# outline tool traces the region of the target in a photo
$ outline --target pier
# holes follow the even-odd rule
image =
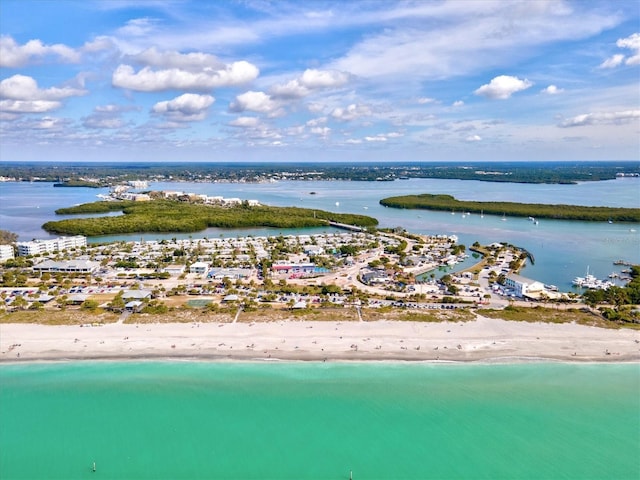
[[[362,232],[366,232],[366,228],[353,225],[345,224],[329,220],[328,223],[329,225],[334,227],[352,231]]]

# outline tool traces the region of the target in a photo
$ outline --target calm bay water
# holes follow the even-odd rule
[[[536,263],[523,270],[524,275],[570,291],[573,277],[585,275],[587,269],[600,278],[621,270],[611,264],[618,259],[640,264],[640,224],[540,220],[537,225],[525,218],[502,218],[498,216],[463,215],[459,213],[390,209],[378,204],[383,197],[416,193],[447,193],[464,200],[505,201],[536,203],[615,206],[640,208],[640,180],[633,177],[601,182],[588,182],[572,185],[498,184],[489,182],[429,179],[416,179],[388,182],[309,181],[286,181],[257,184],[229,183],[154,183],[148,188],[156,190],[173,190],[258,200],[267,205],[286,206],[297,205],[310,208],[369,215],[378,219],[382,227],[401,226],[411,232],[429,234],[454,234],[467,246],[478,240],[482,245],[494,242],[508,242],[527,249],[535,255]],[[51,183],[0,183],[0,227],[18,233],[21,240],[51,237],[39,227],[47,221],[69,217],[55,216],[54,209],[97,200],[95,195],[108,193],[107,189],[71,188],[53,188]],[[96,238],[92,241],[102,241],[200,237],[258,236],[335,231],[330,229],[289,230],[257,228],[240,230],[209,229],[188,235],[132,235]]]
[[[5,365],[0,368],[0,479],[146,478],[151,479],[348,479],[351,470],[355,479],[638,479],[640,472],[639,366],[635,364],[545,364],[489,365],[261,363],[105,363]],[[94,460],[98,471],[90,472]]]

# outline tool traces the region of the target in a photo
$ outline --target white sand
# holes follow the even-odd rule
[[[508,322],[479,316],[477,321],[432,323],[382,321],[372,322],[347,322],[289,321],[247,324],[192,323],[188,324],[109,324],[101,327],[51,326],[28,324],[0,324],[0,361],[99,359],[188,358],[206,360],[260,360],[264,359],[303,360],[361,360],[468,361],[498,361],[509,362],[539,360],[582,361],[640,361],[640,332],[626,329],[614,330],[570,324]]]

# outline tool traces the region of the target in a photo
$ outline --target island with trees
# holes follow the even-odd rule
[[[189,233],[201,231],[211,227],[226,228],[240,228],[263,227],[286,228],[325,227],[330,221],[364,228],[377,226],[378,222],[375,218],[362,215],[336,213],[319,210],[290,207],[278,207],[259,205],[250,205],[245,201],[233,206],[210,205],[162,199],[145,202],[125,201],[106,202],[102,201],[56,210],[56,214],[83,214],[92,213],[101,214],[121,211],[124,215],[69,219],[46,222],[41,228],[55,234],[93,236],[138,233],[169,232]]]
[[[380,204],[387,207],[409,209],[417,209],[499,215],[564,220],[597,221],[635,222],[640,222],[640,208],[565,205],[561,204],[533,204],[510,202],[463,201],[446,194],[421,194],[391,197],[380,200]]]

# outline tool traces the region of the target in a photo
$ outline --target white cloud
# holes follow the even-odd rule
[[[632,50],[633,54],[625,60],[625,63],[629,65],[636,65],[640,64],[640,33],[635,33],[630,36],[623,39],[619,39],[616,43],[617,46],[621,48],[626,48]]]
[[[453,102],[452,106],[455,107],[459,107],[464,106],[464,101],[460,100]]]
[[[610,13],[600,8],[580,7],[563,2],[537,1],[504,2],[496,1],[459,1],[455,2],[394,2],[384,10],[364,12],[370,22],[378,21],[385,26],[373,34],[367,36],[342,57],[331,63],[332,67],[363,78],[392,77],[401,81],[414,81],[424,79],[444,79],[477,72],[490,68],[510,65],[549,43],[587,38],[617,25],[623,17],[621,13]],[[367,22],[359,15],[355,15],[361,22]]]
[[[164,101],[156,103],[152,109],[153,113],[164,115],[168,120],[180,122],[196,121],[203,120],[206,116],[207,109],[214,103],[215,99],[209,95],[201,95],[188,93],[179,96],[169,101]]]
[[[131,111],[139,110],[139,108],[134,106],[124,106],[111,104],[96,106],[92,114],[82,119],[82,123],[85,128],[94,129],[115,129],[122,128],[125,124],[124,120],[120,117],[123,113]]]
[[[482,140],[482,138],[478,135],[471,135],[465,138],[467,139],[464,139],[468,142],[477,142]]]
[[[310,113],[317,114],[324,112],[326,105],[323,104],[318,102],[310,102],[305,105]]]
[[[489,84],[483,85],[473,92],[477,95],[484,96],[491,99],[508,99],[513,94],[519,91],[525,90],[531,87],[533,83],[526,79],[523,80],[513,76],[502,75],[493,78]]]
[[[59,130],[68,125],[69,121],[59,118],[45,116],[34,122],[32,128],[40,130]]]
[[[127,22],[125,26],[118,29],[118,33],[122,35],[138,37],[147,36],[153,31],[155,27],[156,21],[147,17],[142,18],[132,19]]]
[[[435,103],[436,101],[435,99],[426,97],[422,97],[417,99],[417,103],[422,105],[426,104]]]
[[[602,68],[614,68],[620,65],[624,62],[624,55],[620,54],[616,54],[611,57],[607,59],[602,63],[601,63],[599,67]]]
[[[296,99],[304,97],[310,94],[310,90],[304,86],[300,84],[299,80],[295,79],[290,81],[285,84],[281,84],[275,85],[270,89],[270,93],[275,97],[286,99]]]
[[[551,95],[555,95],[563,92],[564,90],[560,88],[559,88],[555,85],[549,85],[549,86],[542,90],[540,91],[543,93]]]
[[[329,137],[327,136],[331,133],[331,129],[328,127],[314,127],[310,129],[311,133],[324,137]]]
[[[567,119],[558,126],[563,127],[572,127],[592,125],[619,124],[624,124],[632,122],[633,120],[640,119],[640,110],[625,110],[627,111],[609,112],[598,112],[578,115]]]
[[[326,124],[327,120],[327,117],[317,117],[319,118],[312,119],[306,122],[306,126],[313,127],[321,125]]]
[[[387,137],[383,135],[379,134],[380,135],[372,136],[365,136],[364,139],[365,141],[370,142],[385,142],[387,141]]]
[[[115,46],[111,38],[104,36],[99,36],[94,39],[85,43],[81,49],[83,53],[95,53],[100,51],[105,50],[113,49]]]
[[[65,87],[61,88],[55,87],[44,89],[39,88],[36,81],[32,77],[21,75],[16,75],[0,81],[0,110],[15,113],[40,113],[50,111],[59,108],[61,104],[60,100],[73,96],[80,96],[85,95],[88,91],[69,87]]]
[[[233,112],[237,112],[252,111],[260,113],[265,113],[269,115],[275,115],[280,113],[280,105],[272,99],[270,95],[264,93],[259,91],[249,91],[235,97],[235,101],[231,103],[229,109]]]
[[[36,100],[31,101],[15,100],[4,99],[0,101],[0,111],[4,112],[19,113],[42,113],[57,109],[61,106],[61,102],[56,101]]]
[[[363,116],[367,116],[371,115],[371,111],[369,107],[365,105],[351,104],[345,108],[337,107],[331,112],[331,116],[335,119],[341,121],[351,121]]]
[[[115,129],[123,127],[125,123],[121,118],[113,117],[109,117],[91,116],[84,119],[83,124],[84,128],[99,129]]]
[[[39,39],[30,40],[23,45],[18,45],[12,37],[4,35],[0,37],[0,67],[7,67],[12,68],[24,66],[36,60],[50,55],[58,58],[64,62],[69,62],[74,63],[80,61],[80,54],[73,49],[63,44],[45,45]]]
[[[404,134],[400,132],[390,132],[386,134],[387,138],[399,138],[404,136]]]
[[[112,76],[112,82],[114,86],[132,90],[149,92],[174,89],[185,90],[191,89],[200,90],[208,90],[214,88],[241,85],[254,80],[259,74],[259,69],[247,61],[238,61],[216,69],[208,67],[195,71],[192,65],[203,59],[196,57],[187,56],[181,59],[185,63],[191,62],[189,69],[173,68],[154,70],[147,66],[135,73],[133,66],[123,64],[118,66]],[[180,58],[169,55],[169,62],[178,62]],[[153,55],[148,53],[149,58]]]
[[[343,72],[332,70],[328,70],[306,69],[300,77],[283,84],[274,85],[270,90],[270,94],[276,97],[284,99],[295,99],[304,97],[318,90],[343,87],[349,80],[349,75]]]
[[[627,57],[623,54],[615,54],[610,57],[600,64],[599,68],[614,68],[623,64],[630,65],[640,65],[640,33],[634,33],[628,37],[619,39],[616,41],[616,46],[620,48],[625,48],[631,50],[632,52],[631,56]]]
[[[328,70],[306,69],[299,81],[302,85],[310,89],[327,88],[333,88],[340,87],[346,84],[349,79],[349,75],[343,72],[334,70]]]
[[[128,58],[138,63],[152,67],[158,67],[164,69],[176,68],[193,72],[212,70],[216,70],[224,68],[224,64],[212,55],[200,52],[193,52],[184,54],[174,51],[159,51],[154,46]]]
[[[231,126],[246,128],[255,128],[259,123],[259,119],[256,117],[250,117],[242,116],[244,117],[239,117],[227,123]]]

